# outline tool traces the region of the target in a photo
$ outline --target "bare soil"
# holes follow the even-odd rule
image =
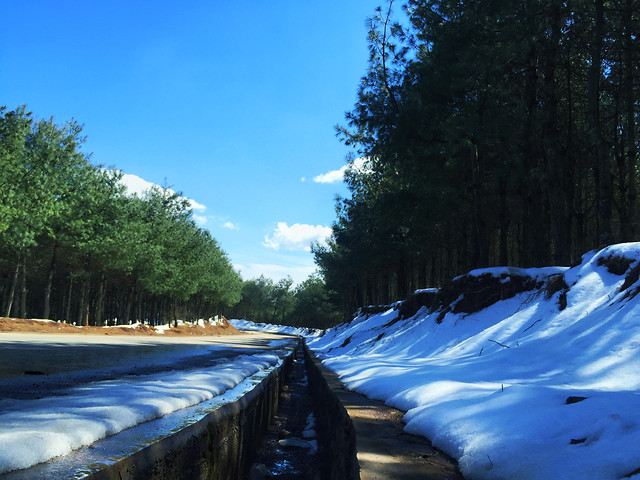
[[[12,332],[60,334],[93,335],[140,335],[155,336],[159,335],[190,336],[215,336],[241,333],[224,318],[221,326],[205,323],[205,326],[199,325],[182,324],[168,329],[161,333],[157,333],[153,327],[145,325],[132,326],[115,326],[107,327],[85,326],[76,326],[62,322],[47,320],[25,319],[16,318],[0,317],[0,332]]]

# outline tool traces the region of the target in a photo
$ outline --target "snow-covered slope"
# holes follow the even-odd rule
[[[257,323],[243,319],[230,319],[228,322],[238,330],[255,331],[263,331],[298,336],[310,337],[319,334],[318,330],[306,328],[262,323]]]
[[[337,372],[348,387],[407,411],[407,430],[429,437],[436,446],[458,459],[466,479],[548,480],[640,478],[640,296],[635,296],[640,290],[640,243],[618,245],[585,255],[580,265],[570,269],[491,269],[471,272],[465,279],[499,279],[492,284],[506,285],[530,276],[537,286],[474,312],[472,308],[455,308],[464,303],[464,297],[455,298],[448,312],[444,306],[431,314],[423,306],[412,318],[400,319],[398,310],[355,318],[352,322],[327,331],[323,336],[308,338],[308,343],[329,368]]]

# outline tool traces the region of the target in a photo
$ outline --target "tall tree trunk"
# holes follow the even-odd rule
[[[69,275],[69,280],[68,295],[66,301],[65,315],[64,318],[66,322],[70,322],[71,318],[71,309],[72,301],[73,285],[74,281],[73,280],[73,276]]]
[[[50,319],[50,303],[53,280],[55,266],[57,257],[58,243],[54,242],[51,260],[49,266],[47,274],[47,281],[44,292],[43,316],[42,318],[46,319]]]
[[[176,328],[178,327],[178,319],[177,306],[177,302],[176,300],[172,300],[171,303],[172,309],[172,313],[174,325],[175,329]]]
[[[102,326],[104,323],[104,307],[105,287],[106,279],[105,275],[101,272],[98,288],[98,292],[96,300],[94,317],[94,323],[98,326]]]
[[[567,123],[566,130],[567,134],[565,158],[566,158],[566,173],[564,182],[566,194],[565,196],[567,205],[567,219],[568,225],[566,229],[567,235],[567,243],[569,250],[569,255],[571,264],[576,256],[585,253],[576,248],[575,242],[574,229],[576,222],[575,208],[576,196],[576,176],[579,171],[579,167],[577,163],[576,148],[574,138],[575,123],[574,116],[573,76],[571,42],[567,42],[567,51],[565,56],[566,60],[565,66],[566,74],[566,95]]]
[[[561,156],[558,147],[560,143],[558,124],[558,100],[556,76],[556,68],[558,60],[558,51],[561,33],[561,10],[558,2],[553,2],[549,16],[550,24],[550,35],[546,40],[543,89],[544,93],[543,114],[543,148],[545,163],[547,193],[549,204],[549,215],[553,247],[554,264],[565,265],[570,264],[569,247],[567,243],[566,224],[566,205],[563,188],[565,172],[563,168]]]
[[[499,222],[500,226],[499,249],[499,261],[500,265],[508,265],[508,240],[509,218],[507,204],[507,183],[506,179],[501,179],[499,183],[500,193],[500,217]]]
[[[81,294],[78,311],[77,325],[88,326],[89,324],[89,316],[90,304],[89,299],[90,285],[90,281],[87,277],[82,280]]]
[[[636,159],[637,153],[635,127],[635,116],[634,107],[636,100],[634,96],[634,41],[632,32],[633,20],[633,0],[626,0],[625,7],[623,12],[624,58],[623,62],[624,76],[623,80],[624,88],[625,106],[626,164],[628,177],[627,182],[627,198],[622,200],[628,205],[628,217],[620,222],[624,226],[622,241],[631,241],[638,232],[636,208],[637,194],[637,186]]]
[[[7,304],[7,308],[5,313],[5,317],[10,317],[13,305],[18,278],[21,261],[20,257],[15,265],[14,273],[9,293]]]
[[[132,310],[136,295],[135,280],[134,280],[130,290],[128,293],[126,302],[123,317],[123,321],[126,323],[131,322]]]
[[[542,266],[549,261],[546,247],[547,227],[544,215],[544,206],[543,191],[538,176],[530,172],[540,172],[540,166],[539,133],[535,127],[537,123],[538,95],[538,63],[539,49],[533,42],[529,47],[527,69],[524,90],[526,113],[522,134],[522,160],[526,174],[521,178],[520,189],[523,215],[521,223],[521,228],[519,257],[521,265],[528,266]]]
[[[484,214],[482,206],[482,185],[480,173],[480,167],[478,149],[476,145],[472,154],[472,217],[471,221],[472,229],[472,239],[473,245],[471,263],[470,268],[480,268],[487,267],[489,263],[488,258],[488,250],[486,234],[486,227]]]
[[[613,192],[607,145],[601,130],[600,107],[600,80],[602,68],[602,51],[604,31],[604,11],[603,0],[594,0],[594,34],[590,49],[591,59],[588,75],[587,104],[587,113],[589,132],[596,158],[595,165],[597,183],[598,203],[597,210],[599,243],[602,247],[613,242],[612,222]]]
[[[135,306],[136,304],[133,321],[139,322],[143,324],[145,323],[145,319],[151,317],[147,305],[148,305],[146,296],[143,296],[139,291],[136,295]]]
[[[21,302],[20,304],[21,318],[27,318],[27,286],[26,275],[27,271],[26,262],[26,255],[22,255],[21,278]]]

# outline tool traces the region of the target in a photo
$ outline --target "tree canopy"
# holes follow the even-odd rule
[[[329,288],[340,293],[346,309],[373,303],[390,303],[417,288],[440,285],[443,281],[474,268],[497,265],[534,266],[575,263],[590,248],[638,238],[638,119],[640,104],[640,3],[636,0],[518,0],[461,2],[446,0],[410,0],[401,5],[390,2],[369,20],[370,62],[359,87],[357,103],[337,130],[342,142],[354,148],[351,164],[357,157],[366,159],[367,169],[352,169],[346,179],[351,196],[337,199],[337,217],[329,246],[314,248],[314,255]]]
[[[234,317],[243,318],[259,323],[288,325],[301,327],[328,328],[344,320],[343,312],[338,307],[333,294],[327,290],[323,279],[318,274],[313,274],[294,288],[292,279],[288,277],[276,283],[264,276],[254,279],[245,281],[242,290],[242,299],[232,310]]]
[[[194,223],[188,201],[167,188],[153,188],[139,196],[126,194],[119,171],[92,164],[89,155],[82,152],[82,126],[73,121],[58,126],[53,119],[37,120],[24,106],[13,110],[0,108],[0,263],[3,267],[0,282],[2,314],[12,316],[49,318],[94,325],[139,321],[153,324],[166,323],[178,317],[191,320],[210,317],[240,301],[242,281],[223,251],[209,233]]]

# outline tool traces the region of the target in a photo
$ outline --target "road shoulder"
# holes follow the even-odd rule
[[[313,360],[322,373],[330,389],[343,405],[352,421],[356,435],[356,446],[361,480],[403,480],[418,479],[429,480],[462,479],[455,460],[433,447],[428,439],[404,432],[403,412],[346,388],[335,373],[328,369],[310,352]]]

